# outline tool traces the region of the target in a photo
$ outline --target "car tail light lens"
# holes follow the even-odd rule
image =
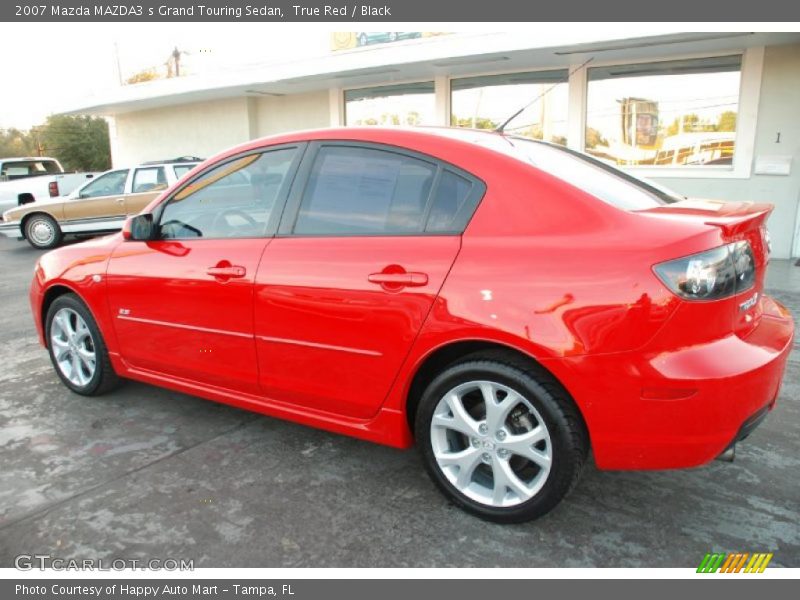
[[[689,256],[659,264],[654,267],[655,272],[669,289],[682,298],[689,300],[715,300],[731,296],[748,289],[754,285],[756,272],[754,256],[748,241],[740,241]]]
[[[48,188],[50,197],[57,197],[59,194],[58,182],[53,181],[49,183]]]

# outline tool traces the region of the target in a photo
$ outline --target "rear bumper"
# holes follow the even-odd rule
[[[644,352],[566,359],[553,366],[554,373],[563,381],[574,383],[568,387],[581,408],[588,425],[597,466],[606,469],[659,469],[691,467],[706,463],[717,457],[743,434],[747,435],[775,405],[793,340],[794,326],[789,311],[767,296],[762,299],[764,311],[760,323],[744,339],[733,335],[708,343],[653,353]]]

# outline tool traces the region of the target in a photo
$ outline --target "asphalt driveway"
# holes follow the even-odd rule
[[[551,515],[527,525],[503,526],[482,522],[449,505],[425,476],[416,452],[403,452],[307,428],[131,381],[111,395],[85,399],[66,390],[53,371],[45,350],[37,344],[26,294],[38,252],[21,242],[0,238],[0,533],[0,567],[10,567],[18,554],[47,554],[59,558],[193,559],[197,567],[535,566],[696,566],[707,551],[775,552],[771,566],[800,566],[800,345],[795,344],[777,409],[739,449],[735,464],[716,463],[694,470],[662,472],[599,472],[590,464],[576,490]],[[768,290],[800,316],[800,268],[787,261],[773,261],[768,274]]]

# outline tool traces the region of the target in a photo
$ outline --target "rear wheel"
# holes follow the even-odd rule
[[[432,381],[422,396],[416,417],[415,428],[416,436],[428,473],[443,492],[456,504],[481,518],[502,523],[520,522],[535,519],[552,510],[577,482],[588,453],[588,438],[584,424],[572,400],[547,372],[501,354],[491,353],[469,357],[449,367]]]
[[[75,294],[66,294],[57,298],[50,306],[46,318],[46,333],[50,357],[57,374],[66,386],[77,393],[88,396],[99,395],[111,390],[118,384],[119,380],[111,365],[106,346],[95,321],[89,310]]]
[[[24,227],[26,240],[35,248],[40,249],[48,249],[56,247],[61,241],[63,237],[62,232],[57,222],[51,217],[45,214],[36,214],[27,218]]]

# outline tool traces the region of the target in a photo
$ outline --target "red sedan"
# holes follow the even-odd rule
[[[122,377],[139,380],[297,422],[401,448],[417,445],[432,479],[454,503],[486,519],[511,523],[538,517],[553,508],[575,484],[591,450],[600,469],[654,469],[692,467],[726,454],[774,407],[793,336],[793,322],[786,308],[763,293],[769,246],[765,224],[771,205],[687,200],[581,154],[557,146],[495,133],[462,130],[353,128],[294,133],[248,143],[204,162],[130,221],[120,234],[47,252],[36,266],[30,298],[40,338],[65,386],[82,395],[109,392]]]

